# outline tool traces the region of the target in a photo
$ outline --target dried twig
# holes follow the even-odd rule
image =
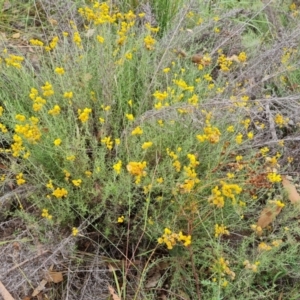
[[[277,141],[278,140],[276,132],[274,120],[272,114],[270,110],[269,103],[267,103],[266,106],[266,112],[268,116],[269,122],[269,126],[271,133],[273,141]]]

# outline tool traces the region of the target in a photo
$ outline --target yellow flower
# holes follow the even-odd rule
[[[55,73],[60,74],[58,75],[63,75],[65,72],[64,68],[60,67],[56,67],[55,69]]]
[[[72,234],[73,236],[77,236],[79,232],[79,230],[77,228],[73,227],[72,230]]]
[[[272,249],[272,247],[264,242],[261,242],[258,246],[258,250],[261,251],[268,251]]]
[[[75,32],[73,35],[73,40],[78,47],[80,48],[82,47],[81,42],[81,38],[79,32]]]
[[[122,161],[120,160],[115,164],[114,163],[113,168],[117,174],[120,174],[122,166]]]
[[[47,188],[50,189],[54,189],[54,187],[52,183],[52,180],[49,180],[49,181],[46,185]]]
[[[30,41],[29,41],[31,45],[36,46],[42,46],[45,44],[43,42],[36,39],[30,39]]]
[[[241,62],[245,62],[247,60],[247,56],[245,52],[241,52],[238,56],[239,61]]]
[[[57,188],[53,191],[52,195],[56,197],[56,198],[60,198],[65,197],[67,196],[68,192],[66,189],[62,188]]]
[[[79,187],[80,187],[80,186],[82,182],[82,180],[80,179],[75,179],[77,180],[72,180],[73,185]]]
[[[260,149],[260,153],[264,156],[270,151],[268,147],[264,147]]]
[[[139,125],[138,127],[137,127],[133,130],[131,134],[134,135],[142,135],[143,131]]]
[[[251,132],[247,133],[247,136],[250,140],[253,139],[254,134],[253,134],[252,130]]]
[[[86,108],[85,107],[83,111],[80,109],[78,109],[78,119],[83,123],[87,122],[89,118],[89,115],[92,111],[92,109]]]
[[[99,35],[97,35],[97,41],[100,43],[104,43],[104,39],[105,41],[104,37],[103,37]]]
[[[0,118],[2,115],[4,110],[2,106],[0,106]]]
[[[51,216],[48,212],[48,209],[43,209],[42,212],[41,216],[47,219],[51,220],[52,218],[52,214]]]
[[[157,180],[157,183],[161,184],[165,181],[164,180],[161,176],[160,178],[157,178],[156,182]]]
[[[48,114],[53,115],[53,116],[56,115],[60,114],[61,110],[61,108],[57,105],[55,105],[52,109],[48,111]]]
[[[236,136],[236,140],[235,138],[237,144],[241,144],[243,141],[243,135],[240,133]]]
[[[73,161],[77,158],[76,157],[75,155],[69,155],[71,156],[67,156],[66,159],[69,161]]]
[[[19,186],[24,184],[26,181],[23,177],[23,173],[18,173],[20,174],[16,175],[16,180],[18,186],[19,184]]]
[[[73,92],[71,91],[67,92],[66,91],[63,95],[64,98],[69,98],[69,99],[73,98]]]
[[[216,224],[215,227],[215,237],[219,237],[221,235],[229,235],[229,231],[227,230],[226,226],[222,225],[224,224],[220,225]]]
[[[272,183],[281,182],[282,179],[280,174],[278,174],[274,172],[270,173],[267,175],[268,180]]]
[[[18,114],[15,116],[15,119],[22,122],[26,120],[26,117],[24,115]],[[1,107],[0,109],[0,117],[1,115]]]
[[[132,58],[132,53],[126,53],[125,56],[128,60],[131,60]]]
[[[126,118],[130,121],[133,121],[134,119],[134,118],[133,114],[126,114]]]
[[[118,216],[117,222],[119,223],[123,223],[125,218],[124,216],[120,216],[119,218]]]
[[[154,144],[151,142],[144,142],[142,146],[142,149],[145,150],[152,146]]]
[[[55,139],[54,141],[54,145],[57,146],[61,145],[62,141],[62,140],[58,138],[59,139]]]
[[[92,173],[92,172],[88,170],[83,173],[87,176],[85,177],[89,177],[87,178],[91,177]]]
[[[170,68],[164,68],[163,71],[164,73],[168,73],[170,70]]]
[[[151,50],[152,50],[155,48],[153,47],[156,42],[154,38],[153,38],[149,35],[144,38],[144,42],[146,49]]]

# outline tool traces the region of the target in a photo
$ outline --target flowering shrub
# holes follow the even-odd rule
[[[23,64],[25,58],[5,53],[2,67],[12,72],[12,81],[17,80],[21,74],[27,78],[20,87],[20,98],[17,105],[14,101],[4,101],[0,109],[0,131],[11,144],[0,152],[9,160],[17,162],[7,178],[17,185],[33,185],[37,187],[30,202],[34,208],[27,211],[37,220],[42,219],[44,226],[67,226],[71,235],[79,239],[85,233],[79,228],[78,219],[88,219],[101,235],[105,243],[111,241],[120,253],[126,253],[130,262],[136,255],[153,261],[161,256],[173,258],[183,271],[186,266],[198,281],[195,285],[200,288],[200,281],[212,291],[226,294],[225,289],[233,291],[238,275],[250,272],[259,274],[265,253],[275,253],[285,241],[279,240],[257,242],[256,237],[267,238],[269,230],[255,224],[254,216],[268,200],[281,210],[285,205],[277,188],[282,181],[278,160],[280,156],[265,146],[249,151],[245,150],[264,126],[249,117],[253,104],[241,83],[231,88],[225,77],[236,70],[245,72],[250,54],[242,51],[231,57],[222,49],[218,49],[215,56],[205,52],[201,57],[183,58],[174,50],[170,55],[171,59],[165,59],[161,28],[145,22],[143,13],[124,12],[106,2],[92,1],[90,5],[79,8],[78,12],[84,24],[83,29],[72,22],[70,31],[51,38],[48,43],[31,38],[30,44],[40,49],[49,60],[41,66],[41,73],[36,80]],[[228,242],[235,236],[244,236],[244,228],[250,231],[242,247],[243,256]],[[288,122],[288,118],[276,113],[273,125],[280,131]],[[228,100],[225,106],[210,106],[210,99],[220,95]],[[285,50],[281,63],[286,66],[292,54]],[[217,35],[222,32],[221,26],[212,28],[212,34]],[[192,11],[186,14],[189,23],[196,17]],[[194,26],[200,26],[204,20],[198,16]],[[197,287],[190,285],[195,296]],[[219,22],[219,17],[214,16],[213,23]],[[5,174],[1,175],[1,182],[5,182]],[[13,98],[11,85],[8,94]]]

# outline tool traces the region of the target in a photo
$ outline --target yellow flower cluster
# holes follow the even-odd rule
[[[92,111],[92,109],[86,108],[85,107],[83,111],[80,109],[78,109],[78,119],[83,123],[87,122],[89,118],[89,115]]]
[[[288,118],[284,118],[281,114],[276,114],[276,115],[274,119],[275,123],[281,128],[288,123],[289,119]]]
[[[223,72],[227,72],[230,71],[230,67],[232,64],[232,60],[228,59],[224,54],[221,54],[218,58],[217,62],[218,62],[220,68]]]
[[[281,182],[282,179],[280,174],[278,174],[275,172],[270,172],[272,173],[268,173],[267,177],[270,182],[272,183]]]
[[[35,39],[30,39],[30,41],[29,41],[32,46],[38,46],[42,47],[44,44],[42,41]]]
[[[82,42],[79,32],[74,32],[73,36],[73,40],[78,47],[81,48],[82,46],[81,42]]]
[[[30,123],[25,124],[21,125],[20,124],[16,124],[15,128],[15,132],[20,135],[27,139],[30,143],[37,143],[40,139],[42,135],[37,125],[38,121],[39,122],[38,118],[32,117],[30,119]]]
[[[196,138],[201,142],[208,141],[213,144],[218,143],[221,135],[221,133],[217,127],[212,127],[209,123],[204,129],[204,134],[200,135],[197,135]]]
[[[195,168],[200,164],[195,155],[193,154],[187,154],[187,156],[190,162],[189,165],[185,166],[184,167],[184,175],[188,178],[184,180],[184,183],[179,185],[180,191],[182,193],[189,193],[192,191],[196,184],[200,182],[201,181],[197,178],[197,174]]]
[[[164,230],[164,234],[159,238],[158,239],[158,243],[161,244],[166,244],[167,248],[167,249],[171,250],[177,243],[178,242],[182,242],[184,246],[188,247],[191,243],[191,235],[185,235],[180,231],[178,234],[173,232],[168,228],[165,228]]]
[[[110,136],[106,137],[105,137],[101,139],[101,143],[105,144],[107,148],[107,149],[112,150],[113,146],[113,141],[112,141]]]
[[[240,62],[245,62],[247,60],[247,56],[245,52],[241,52],[240,54],[239,52],[238,59]]]
[[[53,95],[54,93],[54,91],[52,86],[47,80],[44,85],[44,86],[41,87],[41,88],[43,91],[43,96],[45,97],[49,97]]]
[[[66,189],[62,188],[57,188],[53,191],[52,195],[56,197],[57,198],[62,198],[67,196],[68,195],[68,191]]]
[[[72,184],[77,187],[81,187],[80,186],[82,182],[82,180],[80,179],[74,179],[73,181],[72,179]]]
[[[243,264],[245,267],[245,269],[252,270],[250,271],[257,272],[257,269],[260,263],[261,262],[257,261],[253,264],[250,263],[249,260],[245,260],[243,263]]]
[[[139,126],[138,126],[132,130],[131,134],[134,135],[142,135],[143,133],[143,131],[141,127]]]
[[[120,174],[122,166],[122,161],[120,160],[115,164],[114,163],[113,168],[117,174]]]
[[[123,223],[125,218],[124,216],[120,216],[119,218],[118,216],[117,222],[119,223]]]
[[[126,165],[127,170],[131,175],[135,176],[135,182],[136,184],[140,183],[142,177],[145,177],[147,174],[147,172],[143,170],[145,169],[147,165],[146,161],[142,161],[144,162],[129,162],[127,166]]]
[[[77,236],[79,232],[79,230],[75,227],[73,227],[72,230],[72,234],[73,236]]]
[[[193,92],[194,90],[194,86],[189,86],[183,79],[179,79],[177,80],[173,80],[174,83],[180,88],[185,91],[188,91]]]
[[[217,237],[217,238],[221,235],[228,235],[230,234],[226,227],[226,225],[225,227],[222,223],[221,225],[216,224],[214,228],[215,230],[215,237]]]
[[[6,65],[9,67],[10,66],[14,67],[18,69],[22,68],[21,67],[21,61],[22,63],[24,59],[23,57],[11,54],[6,58],[5,59]]]
[[[216,260],[213,266],[213,270],[223,277],[226,275],[230,276],[231,280],[234,280],[235,278],[235,273],[230,269],[229,265],[229,261],[224,259],[225,258],[221,257],[217,260]]]
[[[63,75],[65,72],[64,68],[60,67],[56,67],[54,71],[56,71],[54,72],[60,75]]]
[[[178,159],[178,155],[173,151],[171,151],[168,147],[166,150],[168,155],[173,159],[173,164],[172,164],[176,171],[176,172],[180,172],[181,168],[181,164],[179,160]],[[178,149],[176,150],[181,150],[182,149]],[[177,151],[179,152],[181,151]]]
[[[20,174],[16,175],[16,180],[18,186],[19,184],[19,186],[24,184],[26,181],[23,177],[23,173],[18,173]]]
[[[49,44],[49,46],[45,46],[45,50],[48,51],[54,50],[56,47],[59,40],[58,36],[54,36]]]
[[[48,111],[48,114],[53,115],[51,116],[59,115],[61,111],[61,107],[60,109],[59,105],[55,105],[52,109]]]
[[[226,182],[222,181],[221,182],[221,186],[222,184],[221,191],[218,186],[215,186],[212,190],[212,194],[209,198],[208,201],[219,208],[220,208],[224,207],[225,201],[224,197],[231,198],[232,200],[232,204],[236,204],[236,202],[235,195],[239,194],[242,192],[242,188],[236,184],[227,184]]]
[[[149,141],[150,142],[144,142],[142,146],[140,147],[144,150],[145,150],[149,148],[153,145],[153,142]]]
[[[81,16],[97,25],[108,23],[113,23],[116,21],[117,15],[115,14],[110,14],[111,9],[110,9],[109,5],[105,2],[101,3],[97,2],[95,2],[92,9],[88,7],[80,8],[79,7],[78,11]]]
[[[43,209],[42,212],[41,216],[44,218],[51,220],[52,219],[52,215],[50,213],[49,215],[48,209]]]
[[[151,50],[155,49],[154,48],[154,44],[155,46],[156,41],[151,35],[147,35],[144,39],[144,44],[146,48],[146,49]]]

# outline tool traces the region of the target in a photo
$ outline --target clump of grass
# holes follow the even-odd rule
[[[277,220],[278,227],[262,228],[257,225],[258,214],[267,203],[275,210],[284,207],[287,216],[294,213],[280,187],[281,177],[278,161],[282,155],[276,147],[271,148],[264,145],[250,150],[259,135],[265,134],[266,120],[255,113],[263,110],[262,101],[251,101],[250,79],[245,77],[248,71],[255,67],[253,54],[243,49],[229,55],[229,50],[215,47],[227,44],[218,38],[222,33],[218,15],[207,21],[191,9],[183,16],[177,3],[170,1],[170,9],[176,6],[180,22],[168,32],[171,14],[164,16],[156,1],[154,7],[158,17],[158,27],[143,23],[144,13],[122,12],[104,2],[93,1],[91,5],[83,6],[78,10],[84,25],[82,29],[72,20],[70,32],[52,35],[47,43],[33,38],[29,43],[42,55],[38,72],[24,66],[24,58],[4,51],[2,65],[7,83],[1,90],[1,131],[9,146],[0,150],[4,161],[12,171],[1,176],[2,185],[12,181],[19,186],[35,186],[34,192],[26,202],[22,200],[14,213],[32,223],[40,221],[42,229],[60,226],[79,238],[91,231],[96,231],[101,248],[114,259],[125,260],[121,285],[115,275],[115,283],[120,297],[155,299],[165,291],[170,298],[183,292],[193,299],[218,299],[238,295],[258,298],[267,292],[272,296],[281,294],[277,289],[278,280],[289,280],[298,276],[294,261],[298,248],[289,228],[289,219],[283,216]],[[196,57],[191,46],[186,54],[180,47],[185,44],[173,46],[180,31],[201,29],[205,21],[209,23],[211,38],[204,53]],[[298,53],[293,48],[281,50],[279,70],[284,73],[292,67]],[[273,113],[273,136],[288,126],[288,117],[280,111]],[[159,269],[160,276],[154,288],[147,287],[147,279]],[[129,280],[133,267],[136,273],[136,284]],[[164,49],[164,36],[171,35],[172,39]],[[285,89],[285,80],[277,76],[281,81],[277,85]],[[90,225],[85,229],[81,227],[82,221]],[[291,259],[287,261],[284,253],[290,253]],[[164,261],[168,267],[157,267]],[[265,101],[271,98],[265,94]]]

